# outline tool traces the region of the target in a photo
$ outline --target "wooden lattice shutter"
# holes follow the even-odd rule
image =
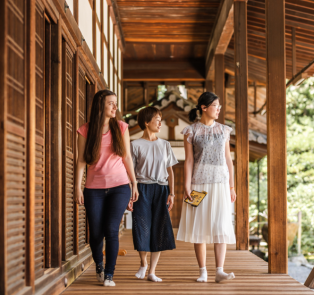
[[[6,150],[5,164],[6,174],[6,261],[6,281],[8,294],[14,294],[25,286],[26,242],[26,111],[26,82],[25,70],[26,66],[26,25],[27,21],[26,16],[26,1],[19,1],[7,0],[5,13],[7,21],[6,26],[6,32],[7,36],[6,40],[7,60],[6,83],[7,121],[7,131],[4,145]]]
[[[62,62],[63,72],[63,91],[62,114],[63,118],[62,127],[62,133],[63,159],[62,163],[63,171],[63,227],[62,244],[63,248],[62,255],[62,259],[66,260],[73,255],[74,251],[74,203],[73,199],[74,191],[74,159],[73,150],[74,142],[73,117],[74,119],[73,112],[74,107],[73,104],[73,80],[74,64],[73,54],[66,42],[63,42],[63,58]]]
[[[86,123],[86,117],[87,119],[86,111],[87,107],[86,106],[86,85],[85,72],[80,66],[79,69],[79,100],[78,125],[80,126]],[[83,249],[85,247],[86,243],[86,216],[85,207],[83,206],[78,206],[78,242],[79,250]],[[84,189],[86,178],[86,169],[85,169],[82,182],[82,190]]]
[[[35,280],[44,274],[45,252],[45,221],[45,173],[45,98],[45,93],[44,89],[45,85],[44,81],[45,65],[44,40],[45,22],[43,9],[38,5],[36,5],[36,25],[35,32],[36,36],[35,40],[36,44],[36,78],[35,82],[36,86],[36,130],[35,146],[36,150],[35,157],[36,164],[35,169],[36,182],[35,187]]]

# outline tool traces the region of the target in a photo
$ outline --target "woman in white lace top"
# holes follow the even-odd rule
[[[198,207],[193,207],[183,201],[181,217],[177,238],[179,240],[194,243],[196,256],[200,269],[200,276],[196,281],[203,282],[207,282],[206,257],[206,244],[214,243],[214,247],[216,264],[216,282],[233,279],[235,277],[233,273],[228,274],[223,272],[223,268],[226,251],[226,244],[235,244],[235,237],[232,223],[231,208],[231,203],[235,201],[236,195],[234,190],[233,171],[233,165],[230,152],[230,144],[229,144],[231,128],[225,125],[215,122],[219,115],[220,110],[219,99],[214,93],[206,92],[199,97],[197,107],[190,112],[189,116],[191,122],[195,122],[197,116],[200,120],[185,128],[182,132],[184,139],[185,153],[186,157],[184,169],[185,179],[185,194],[184,198],[189,198],[192,190],[201,192],[206,191],[207,195]]]

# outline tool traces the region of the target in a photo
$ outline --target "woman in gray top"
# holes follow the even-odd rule
[[[142,138],[135,140],[131,142],[131,152],[133,159],[135,174],[138,182],[139,198],[137,202],[133,204],[130,201],[129,210],[133,211],[132,217],[133,221],[133,239],[135,250],[139,251],[139,255],[141,260],[141,265],[136,275],[137,278],[144,279],[147,268],[147,252],[151,252],[151,256],[149,273],[147,279],[156,282],[163,281],[155,275],[155,269],[159,259],[160,251],[175,249],[175,242],[169,212],[172,208],[174,201],[174,179],[172,166],[178,163],[171,148],[170,143],[157,137],[156,133],[160,132],[161,126],[161,113],[156,107],[148,107],[139,111],[138,118],[139,125],[144,132]]]

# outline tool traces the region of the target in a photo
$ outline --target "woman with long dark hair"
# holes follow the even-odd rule
[[[230,152],[230,144],[229,144],[231,128],[225,125],[215,122],[219,115],[220,110],[219,99],[214,93],[206,92],[199,97],[197,107],[192,109],[189,115],[190,122],[194,122],[197,118],[201,120],[185,128],[182,132],[184,135],[184,144],[186,157],[184,166],[185,184],[185,189],[184,198],[188,198],[192,200],[191,195],[192,190],[200,192],[206,191],[208,193],[198,207],[193,207],[185,202],[183,202],[180,222],[177,237],[178,240],[193,243],[197,260],[200,268],[200,277],[196,280],[199,282],[207,282],[206,257],[206,244],[214,243],[215,258],[216,264],[216,282],[233,279],[235,277],[233,273],[228,274],[223,271],[223,267],[226,253],[226,244],[235,244],[235,237],[232,223],[231,208],[231,203],[235,201],[236,195],[234,190],[233,169],[233,165]]]
[[[117,99],[116,94],[108,90],[101,90],[95,94],[92,104],[90,118],[90,122],[83,125],[78,129],[78,156],[76,169],[75,194],[77,204],[85,204],[90,233],[90,244],[93,258],[96,264],[96,276],[98,281],[103,282],[104,286],[114,286],[113,277],[119,246],[119,226],[124,212],[131,198],[133,202],[137,201],[138,195],[137,183],[135,177],[132,159],[130,152],[130,141],[128,128],[128,124],[118,120],[116,116],[117,106]],[[84,171],[87,163],[88,167],[84,193],[82,193],[81,184]],[[106,260],[105,269],[103,266],[103,239],[106,238]],[[130,178],[132,185],[132,196],[129,182]]]

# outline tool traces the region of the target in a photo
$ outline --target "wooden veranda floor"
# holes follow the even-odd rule
[[[286,295],[291,294],[300,295],[306,294],[313,295],[313,292],[287,275],[271,275],[267,273],[268,268],[267,263],[257,257],[248,251],[236,251],[234,247],[229,247],[226,257],[225,268],[226,272],[235,272],[236,280],[218,284],[214,282],[215,267],[214,262],[213,247],[209,244],[207,257],[208,283],[197,283],[196,279],[198,276],[198,266],[194,255],[193,244],[181,242],[177,242],[177,250],[163,252],[155,274],[164,280],[160,283],[155,283],[144,280],[139,280],[134,276],[139,266],[139,260],[137,252],[133,250],[132,236],[130,230],[126,230],[120,240],[120,249],[127,249],[127,255],[118,257],[114,280],[117,287],[104,287],[95,279],[95,264],[91,265],[78,279],[63,292],[64,295],[93,294],[161,294],[165,295],[170,294],[222,294],[226,295],[237,294],[277,294]]]

